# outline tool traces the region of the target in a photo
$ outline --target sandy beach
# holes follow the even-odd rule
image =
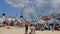
[[[0,34],[24,34],[25,32],[24,33],[24,28],[20,27],[22,28],[18,28],[12,27],[9,29],[6,28],[8,27],[0,27]],[[60,34],[60,31],[53,31],[55,32],[49,31],[36,31],[36,34]],[[29,29],[28,34],[30,31]]]

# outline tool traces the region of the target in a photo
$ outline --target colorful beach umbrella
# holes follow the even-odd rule
[[[52,19],[49,18],[45,18],[42,20],[46,20],[47,21]]]
[[[50,19],[50,24],[52,23],[55,24],[56,24],[60,21],[56,19],[52,19],[51,21]]]
[[[59,24],[60,24],[60,22],[56,23]]]

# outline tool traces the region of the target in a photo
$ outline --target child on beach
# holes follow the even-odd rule
[[[30,28],[31,32],[28,34],[35,34],[35,26],[31,26]]]

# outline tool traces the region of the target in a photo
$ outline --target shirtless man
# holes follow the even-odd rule
[[[25,27],[25,34],[29,33],[28,32],[28,22],[26,20]]]

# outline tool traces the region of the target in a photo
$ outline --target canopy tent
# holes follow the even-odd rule
[[[47,21],[52,19],[48,18],[44,18],[43,20]]]

